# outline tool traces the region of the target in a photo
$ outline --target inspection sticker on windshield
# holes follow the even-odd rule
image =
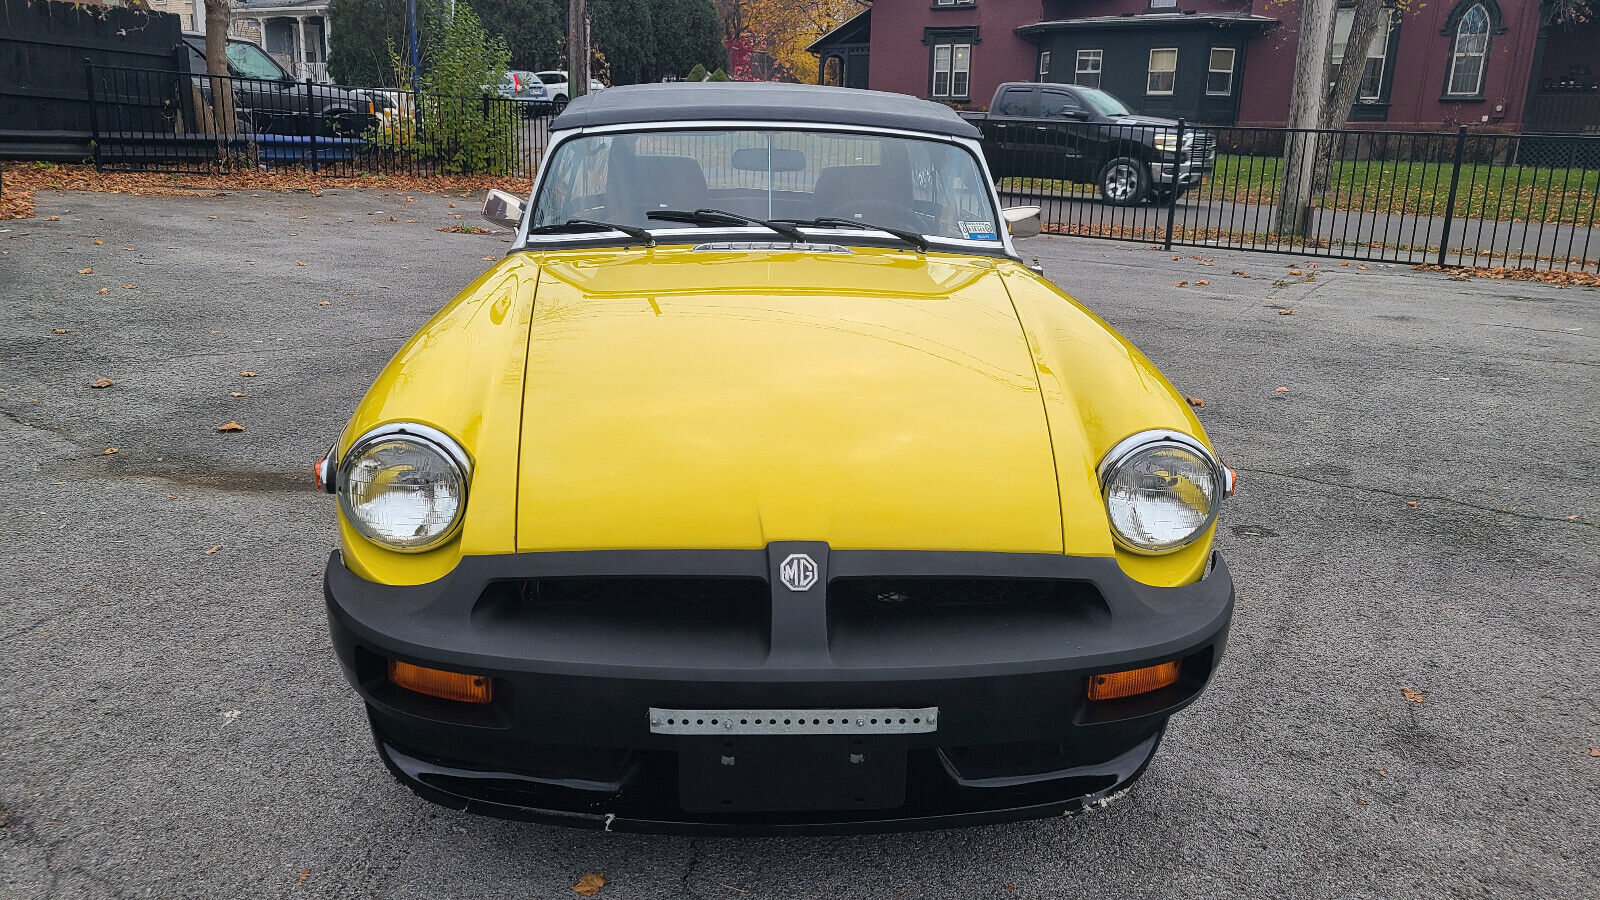
[[[993,222],[960,222],[959,226],[964,235],[969,239],[978,240],[994,240],[998,238]]]

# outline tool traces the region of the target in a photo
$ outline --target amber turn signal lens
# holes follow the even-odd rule
[[[471,675],[423,667],[395,660],[388,660],[388,679],[397,686],[416,692],[444,699],[468,703],[489,703],[492,698],[492,680],[486,676]]]
[[[1125,698],[1151,692],[1175,683],[1179,676],[1180,664],[1177,660],[1148,667],[1091,676],[1088,683],[1087,694],[1089,700],[1108,700]]]

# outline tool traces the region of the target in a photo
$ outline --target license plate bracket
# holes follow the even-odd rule
[[[685,811],[695,813],[782,811],[862,810],[894,808],[904,803],[906,780],[906,739],[891,735],[816,735],[794,736],[760,735],[681,737],[679,747],[679,800]]]

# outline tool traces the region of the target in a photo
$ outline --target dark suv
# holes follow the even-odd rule
[[[1214,166],[1216,137],[1208,130],[1184,127],[1180,150],[1177,120],[1133,114],[1118,98],[1102,90],[1073,85],[1050,83],[1005,83],[998,87],[987,113],[961,113],[982,131],[985,156],[994,178],[1017,177],[1058,180],[1096,185],[1105,201],[1117,205],[1134,205],[1148,199],[1166,200],[1174,190],[1180,195],[1199,184]]]
[[[364,92],[330,85],[310,84],[294,79],[257,44],[229,38],[226,51],[234,96],[238,129],[249,132],[290,135],[318,135],[359,136],[377,125],[373,98]],[[203,35],[185,33],[182,40],[188,49],[191,75],[206,75],[205,40]],[[212,90],[209,78],[197,77],[202,97],[209,105]]]

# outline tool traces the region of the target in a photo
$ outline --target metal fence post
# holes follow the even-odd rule
[[[95,168],[97,172],[101,170],[101,163],[98,118],[94,85],[93,63],[91,58],[85,57],[83,62],[85,71],[90,131],[90,147]]]
[[[315,102],[312,77],[306,76],[305,85],[309,127],[308,142],[310,158],[310,169],[312,173],[318,173],[317,136],[319,123]]]
[[[1184,142],[1185,120],[1181,118],[1177,120],[1173,178],[1167,197],[1167,217],[1165,231],[1164,249],[1171,251],[1173,244],[1174,221],[1177,201],[1181,186],[1181,169],[1185,157]]]
[[[1457,198],[1460,172],[1462,167],[1467,128],[1464,124],[1458,128],[1456,145],[1453,158],[1453,168],[1437,262],[1440,267],[1444,266],[1454,214],[1454,205]]]

